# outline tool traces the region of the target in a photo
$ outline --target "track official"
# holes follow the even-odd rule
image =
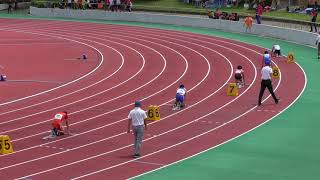
[[[262,68],[261,73],[261,79],[262,79],[261,83],[261,87],[259,95],[258,106],[262,105],[261,104],[261,101],[265,90],[267,87],[274,100],[277,105],[279,101],[274,93],[271,78],[271,76],[273,72],[271,67],[268,65],[266,65]]]
[[[141,109],[141,103],[140,101],[136,101],[135,104],[135,108],[132,110],[130,112],[128,116],[129,119],[128,124],[128,128],[127,132],[130,133],[130,129],[132,125],[132,127],[134,135],[134,153],[133,157],[136,158],[140,157],[140,150],[142,142],[144,132],[144,128],[147,129],[147,124],[146,122],[147,116],[145,111]]]

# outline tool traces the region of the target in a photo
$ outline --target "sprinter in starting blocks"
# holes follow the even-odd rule
[[[173,106],[173,110],[179,110],[185,107],[185,102],[184,104],[185,98],[187,91],[184,85],[182,83],[177,90],[176,93],[176,100]]]
[[[0,76],[0,81],[6,81],[7,77],[6,75],[2,74]]]
[[[52,129],[49,135],[49,136],[44,137],[43,139],[47,139],[54,138],[58,136],[60,136],[66,134],[70,134],[69,127],[68,117],[68,113],[65,111],[57,113],[54,117],[54,120],[52,124]],[[64,128],[62,124],[64,123],[66,126],[66,131]]]

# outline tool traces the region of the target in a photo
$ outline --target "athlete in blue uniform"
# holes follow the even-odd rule
[[[263,56],[262,67],[263,67],[267,65],[267,66],[271,66],[271,57],[268,51],[265,51]]]

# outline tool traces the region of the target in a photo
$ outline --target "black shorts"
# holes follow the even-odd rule
[[[275,54],[279,56],[281,55],[281,51],[279,50],[274,50],[274,54]]]
[[[235,79],[238,80],[242,80],[242,75],[240,73],[236,73],[235,75]]]
[[[64,133],[56,128],[53,128],[52,130],[55,136],[59,136],[64,135]]]

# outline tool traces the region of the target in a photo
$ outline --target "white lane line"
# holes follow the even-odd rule
[[[24,138],[17,139],[20,140],[27,138],[28,137],[24,137]],[[83,121],[79,121],[81,122],[76,122],[78,123],[85,122]],[[40,134],[36,134],[32,136],[38,135]],[[108,113],[109,112],[105,113],[104,114],[104,115]],[[210,50],[212,49],[206,48]],[[97,117],[96,115],[94,118]],[[215,51],[214,51],[214,52],[218,53]],[[202,82],[201,80],[200,84]],[[207,74],[206,77],[208,74],[207,72]],[[85,120],[86,121],[89,119]],[[48,132],[43,132],[46,133]],[[112,124],[114,124],[113,122]],[[74,123],[73,125],[75,125]],[[220,53],[220,55],[221,55],[221,54]],[[208,63],[208,62],[207,61],[207,63]],[[164,89],[163,88],[163,90],[164,90]],[[147,98],[148,98],[148,97],[147,96]],[[173,99],[172,98],[172,100],[173,100]],[[99,115],[98,114],[98,116],[99,116]],[[90,119],[91,119],[91,118],[90,117]],[[119,122],[120,122],[120,121],[119,120]],[[29,137],[30,137],[30,136],[29,135]]]
[[[123,94],[122,95],[107,101],[90,107],[82,110],[71,113],[69,114],[75,114],[75,113],[83,111],[106,103],[124,96],[134,91],[130,91],[130,92]],[[2,133],[12,132],[13,131],[22,129],[39,124],[49,121],[51,121],[51,119],[48,119],[48,120],[33,124],[19,128],[14,129],[3,132]],[[165,90],[181,79],[187,71],[188,65],[187,66],[182,76],[175,81],[175,82],[163,89],[154,94],[143,99],[143,100],[148,98]],[[170,49],[183,57],[187,65],[187,63],[186,59],[178,52],[175,50],[169,47],[165,46],[161,44],[150,41],[147,41],[148,42]],[[163,73],[164,69],[163,69],[159,75],[147,83],[134,90],[135,91],[149,84],[153,81]],[[118,110],[131,106],[131,104],[129,104],[127,105],[117,109]],[[35,115],[40,113],[42,112],[37,112],[39,113],[32,114]],[[23,137],[25,138],[21,138],[18,140],[24,139],[27,137]],[[26,117],[30,117],[30,114],[29,116],[25,116],[24,118]],[[193,49],[186,47],[187,48],[191,50]],[[203,58],[204,56],[199,53]],[[110,112],[114,112],[116,110],[114,110]],[[185,47],[186,46],[180,45],[181,46]],[[209,64],[207,60],[206,59],[208,65]],[[147,40],[144,40],[142,41],[146,41]],[[47,110],[45,111],[50,111],[48,110]],[[106,113],[111,113],[109,112],[108,112]],[[11,120],[9,121],[14,121],[12,120]],[[166,62],[165,65],[166,67]],[[45,133],[48,131],[44,132]],[[61,105],[60,107],[62,107]],[[104,114],[106,114],[105,112]],[[7,120],[6,122],[8,122]]]
[[[77,178],[74,179],[76,179],[89,176],[90,175],[95,174],[99,172],[105,171],[106,170],[111,168],[107,168],[102,170],[101,170],[93,172],[94,173],[87,174],[83,176],[81,176]],[[279,87],[281,80],[280,78],[280,80],[275,90]],[[265,99],[264,98],[263,102],[267,100],[267,98],[271,97],[270,96],[270,95]],[[255,106],[255,107],[248,111],[246,112],[249,112],[258,106]],[[299,96],[301,95],[304,90],[303,90]],[[224,123],[223,125],[227,124],[228,123]],[[113,167],[119,166],[117,165]],[[153,154],[155,153],[150,153]],[[165,149],[167,149],[166,147]]]
[[[170,115],[162,119],[164,119],[170,117],[176,114],[180,113],[185,110],[192,107],[192,106],[196,106],[195,105],[200,103],[208,98],[217,92],[222,88],[225,87],[225,86],[227,83],[231,78],[233,73],[233,69],[230,61],[225,57],[227,59],[232,70],[230,73],[229,79],[227,80],[223,86],[222,86],[217,90],[209,96],[205,98],[193,105],[185,109],[183,109],[183,110]],[[244,92],[236,98],[230,102],[226,104],[225,105],[225,106],[231,103],[243,95],[246,91]],[[256,69],[255,71],[255,76],[254,81],[256,77]],[[157,135],[152,138],[154,138],[159,136],[161,135]],[[191,124],[189,123],[186,124],[182,126],[182,127],[187,125],[187,124]],[[222,107],[216,110],[217,111],[222,108],[224,107]],[[178,129],[176,128],[171,130],[170,131],[176,130],[174,129]],[[247,59],[253,64],[248,58],[245,59]],[[224,57],[223,55],[219,53],[221,55]],[[132,146],[130,145],[126,147]],[[247,91],[249,89],[248,87]],[[254,65],[253,67],[255,68]],[[167,133],[169,132],[164,132]],[[126,133],[121,133],[124,134]],[[156,123],[155,121],[154,123]],[[121,135],[120,133],[119,135]],[[124,146],[123,148],[125,148]]]
[[[298,100],[305,90],[307,83],[307,76],[303,68],[296,62],[295,62],[298,67],[300,68],[304,75],[305,79],[304,87],[303,88],[299,95],[297,96],[295,100],[290,103],[287,107],[271,118],[259,125],[237,136],[226,141],[222,143],[212,147],[208,149],[195,154],[182,159],[169,164],[159,168],[149,171],[133,177],[128,179],[132,179],[151,173],[160,170],[167,167],[181,162],[196,156],[211,150],[216,148],[242,136],[262,126],[270,121],[275,118],[283,112],[289,108]],[[269,96],[263,101],[267,100],[270,96],[269,94]],[[254,45],[263,48],[265,48],[257,45]],[[205,38],[208,39],[210,38]],[[240,42],[242,41],[237,41]],[[232,38],[231,40],[233,40]],[[245,43],[247,43],[246,41]]]
[[[208,64],[209,69],[208,70],[206,76],[199,82],[198,83],[196,86],[192,87],[189,91],[191,91],[201,84],[208,76],[210,72],[210,64],[208,60],[203,56]],[[232,70],[231,69],[230,75],[228,81],[226,81],[224,85],[220,87],[220,89],[226,85],[226,84],[230,79],[232,75],[233,70],[232,67],[231,63],[226,57],[221,54],[217,52],[219,54],[226,59],[227,59]],[[188,64],[185,58],[184,57],[184,56],[177,52],[179,54],[182,56],[187,64],[188,66]],[[187,68],[186,66],[186,69],[184,73],[181,77],[184,76],[185,72],[186,74]],[[215,93],[219,91],[218,89]],[[196,52],[197,53],[201,55],[200,53]],[[178,81],[180,78],[177,80]],[[173,84],[176,82],[172,83]],[[125,120],[127,119],[122,119]],[[123,134],[118,134],[121,135]],[[148,98],[147,96],[146,98]],[[209,98],[208,96],[207,98]],[[172,101],[171,99],[170,101]],[[198,103],[200,103],[199,101]],[[182,112],[181,110],[180,112]],[[176,112],[175,114],[177,114]],[[93,118],[95,118],[94,116]],[[116,136],[118,136],[117,134]],[[94,143],[96,143],[95,141]]]
[[[133,145],[129,144],[131,145],[124,146],[120,148],[116,149],[100,154],[87,158],[70,163],[57,167],[43,171],[26,176],[27,177],[45,173],[50,171],[62,168],[68,166],[78,163],[82,162],[99,157],[128,147],[130,147]],[[191,124],[195,122],[195,120],[167,131],[160,134],[154,136],[150,138],[145,139],[143,142],[148,141],[155,138],[171,132],[184,127]],[[214,111],[208,114],[197,119],[196,120],[199,120],[207,116],[216,112],[230,104],[235,101],[248,91],[250,88],[247,89],[247,90],[242,93],[234,99],[230,101]],[[226,83],[217,90],[214,93],[218,92],[220,89],[224,87],[231,78],[233,74],[233,71],[231,71],[228,81],[226,81]],[[180,113],[185,110],[189,108],[191,108],[191,106],[189,107],[184,109],[180,111],[170,115],[162,119],[164,119],[170,117],[176,114]],[[121,165],[135,160],[130,160],[112,167],[112,168]],[[198,102],[196,104],[200,103],[208,98],[214,94],[212,94],[210,95]],[[232,68],[231,62],[230,65]],[[256,76],[256,72],[255,70],[255,74]],[[255,77],[254,80],[252,81],[255,81]],[[147,155],[143,156],[146,157]]]
[[[128,179],[133,179],[151,173],[162,169],[173,165],[189,159],[206,152],[216,148],[242,136],[262,126],[278,116],[283,112],[289,108],[298,100],[305,90],[307,83],[307,77],[305,72],[301,66],[297,63],[297,64],[304,74],[305,80],[304,86],[302,90],[296,98],[286,107],[281,111],[279,112],[274,116],[270,118],[266,121],[251,129],[247,131],[246,131],[239,135],[224,142],[216,145],[210,148],[192,155],[182,159],[169,164],[164,166],[141,174],[130,178]],[[267,100],[266,98],[264,101]],[[268,98],[271,96],[267,97]],[[143,158],[142,156],[141,158]],[[77,179],[76,177],[75,179]]]
[[[87,77],[93,73],[100,68],[104,61],[104,57],[100,50],[99,50],[93,46],[90,45],[79,41],[63,37],[59,37],[55,35],[44,34],[32,32],[23,31],[19,30],[7,29],[8,31],[25,33],[29,34],[33,34],[45,36],[59,38],[57,39],[62,39],[74,42],[88,47],[98,52],[101,57],[101,60],[99,64],[92,70],[86,74],[76,79],[71,81],[64,84],[48,90],[38,93],[28,96],[21,98],[2,103],[0,103],[0,106],[4,106],[5,105],[10,104],[27,99],[41,95],[56,90],[74,83],[79,81]],[[5,29],[0,29],[1,30],[7,30]]]
[[[22,110],[33,107],[47,103],[55,100],[60,99],[65,97],[76,93],[87,89],[96,85],[108,79],[120,71],[124,64],[124,59],[121,53],[117,51],[114,52],[116,52],[120,55],[121,59],[121,63],[119,67],[112,73],[108,76],[90,85],[77,90],[75,90],[69,93],[65,94],[61,96],[56,97],[49,100],[43,101],[39,103],[34,104],[17,109],[8,111],[6,112],[0,113],[0,115],[3,115]],[[122,43],[118,43],[116,44],[120,44]],[[122,83],[126,82],[128,81],[125,81]],[[136,75],[135,73],[134,78]],[[130,49],[132,48],[130,47],[129,47]],[[135,48],[134,51],[136,51]],[[138,54],[142,55],[139,53],[138,53]],[[108,47],[107,45],[106,47]],[[5,121],[4,123],[6,123]]]
[[[132,162],[146,164],[150,165],[163,166],[167,164],[156,163],[143,161],[137,160],[136,160]]]
[[[232,72],[231,73],[232,75]],[[231,75],[230,76],[231,78]]]
[[[154,96],[154,95],[159,93],[165,90],[170,87],[177,82],[184,76],[187,71],[188,67],[188,64],[185,57],[178,52],[171,48],[167,47],[181,56],[184,60],[186,64],[186,66],[185,70],[181,76],[180,78],[179,78],[168,86],[164,88],[156,93],[154,93],[154,94],[144,98],[142,100],[148,99],[150,97]],[[115,111],[126,107],[131,106],[131,104],[126,105],[128,106],[123,107],[107,112],[104,113],[88,119],[82,120],[84,121],[79,121],[76,123],[71,124],[71,126],[74,125],[90,120],[96,118],[110,113]],[[208,75],[210,70],[210,66],[206,76],[195,86],[198,86]],[[16,141],[21,140],[27,138],[28,138],[28,136],[26,137],[14,140],[12,141]],[[47,131],[42,133],[31,135],[34,136],[41,134],[46,133],[47,133]],[[164,47],[166,47],[166,46],[157,43],[153,43]],[[118,123],[122,121],[122,120],[109,124],[111,125],[115,123]],[[208,64],[209,67],[210,65],[208,61],[206,60]],[[188,91],[190,91],[194,88],[192,88]],[[167,102],[174,100],[172,99]],[[31,137],[30,135],[29,137]],[[165,62],[165,59],[164,60]]]
[[[0,43],[0,46],[25,46],[40,45],[58,45],[56,44],[64,45],[68,43],[73,43],[71,42],[50,42],[52,43],[48,42],[40,42],[36,43],[34,42],[32,43],[29,42],[25,43],[2,43],[4,44]]]
[[[40,80],[34,80],[36,79],[32,80],[28,80],[27,79],[23,80],[6,80],[6,82],[14,82],[29,83],[53,83],[58,84],[62,84],[65,82],[59,81],[54,81]]]
[[[164,63],[164,65],[160,73],[155,77],[148,82],[131,91],[128,92],[116,97],[103,102],[89,107],[68,114],[70,114],[70,115],[78,113],[107,103],[125,96],[142,88],[146,86],[157,79],[157,78],[161,76],[165,70],[167,65],[166,59],[162,56],[162,54],[157,51],[153,49],[156,52],[161,56]],[[47,110],[19,118],[11,120],[4,122],[5,123],[28,117],[34,116],[35,115],[40,114],[43,112],[51,111],[51,110],[67,106],[76,102],[82,101],[84,100],[103,93],[103,91],[93,95],[74,102],[73,103],[65,104],[62,106]],[[44,123],[45,122],[52,121],[52,119],[48,119],[48,120],[43,121],[26,126],[14,129],[9,130],[1,133],[5,133],[14,131],[22,129]],[[123,109],[132,105],[133,104],[129,104],[127,105],[112,111],[106,112],[109,113],[113,112],[117,110]],[[154,94],[147,97],[147,98],[159,93],[163,91],[173,85],[173,82],[172,84]],[[125,81],[111,88],[109,88],[112,89],[121,85],[134,77],[131,77]],[[186,65],[186,68],[182,76],[175,81],[176,82],[183,77],[187,70],[188,66],[189,65]],[[141,72],[143,67],[144,67],[144,63],[143,66],[136,75]],[[27,136],[23,137],[25,138],[20,138],[19,140],[27,138]],[[168,47],[170,49],[179,54],[178,52]],[[187,64],[186,58],[184,58],[185,63]],[[76,122],[80,124],[80,121]],[[74,126],[77,123],[73,123]],[[164,45],[158,44],[162,46]],[[108,89],[104,91],[109,90],[110,89]],[[48,132],[46,131],[47,132],[42,132],[44,133]],[[32,135],[33,136],[36,134]]]
[[[60,108],[65,107],[69,105],[77,103],[99,95],[106,92],[111,90],[124,84],[138,75],[143,69],[145,65],[145,59],[143,55],[138,51],[137,50],[125,45],[120,43],[116,43],[116,44],[120,44],[134,51],[138,54],[139,54],[142,59],[142,65],[138,72],[137,72],[129,78],[122,82],[112,87],[100,92],[96,94],[91,95],[76,101],[74,101],[70,103],[50,109],[49,109],[25,116],[18,118],[13,119],[2,122],[0,124],[6,124],[12,122],[13,122],[26,118],[41,114],[45,112],[51,111]],[[120,56],[122,60],[122,62],[121,67],[118,68],[116,72],[113,73],[107,77],[98,82],[102,82],[110,77],[120,70],[124,63],[124,58],[122,54],[122,53],[111,47],[103,44],[101,43],[97,43],[99,44],[106,47],[111,48],[117,52]],[[99,83],[95,83],[87,87],[71,92],[73,93],[66,94],[57,98],[51,99],[50,101],[55,100],[66,96],[83,90],[94,85],[98,84]],[[32,126],[53,120],[51,119],[47,119],[49,120],[42,121],[32,125]],[[12,129],[8,131],[2,132],[3,133],[11,132],[16,130],[23,129],[23,127],[21,128]],[[43,104],[44,102],[40,102],[42,103],[34,104],[27,107],[30,108],[28,107],[33,107],[36,105]],[[68,113],[71,115],[76,113],[78,112],[71,112],[73,113]],[[0,115],[7,114],[8,112],[0,114]],[[26,107],[22,108],[18,110],[26,109]],[[17,110],[13,111],[9,111],[12,112],[16,112]],[[159,52],[155,50],[156,54],[157,53]],[[45,102],[49,102],[49,101],[45,101]],[[80,112],[82,111],[77,111]]]
[[[43,145],[39,145],[39,147],[43,147],[51,149],[55,149],[64,150],[68,150],[70,149],[56,147],[54,146]]]

